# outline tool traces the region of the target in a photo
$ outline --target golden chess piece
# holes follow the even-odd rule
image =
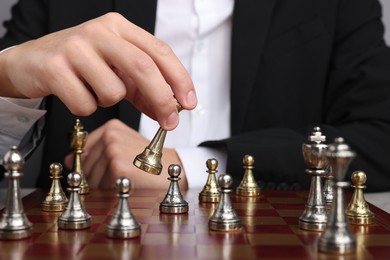
[[[68,201],[68,200],[65,194],[62,189],[61,185],[60,180],[62,177],[62,172],[63,168],[61,164],[59,163],[52,163],[50,166],[50,171],[52,182],[50,190],[46,197],[42,203],[42,210],[45,211],[63,211],[65,208]]]
[[[219,202],[220,198],[220,195],[219,186],[216,180],[216,175],[215,175],[217,172],[218,162],[216,159],[212,158],[213,159],[208,159],[206,162],[206,167],[208,168],[207,173],[208,171],[208,178],[205,185],[202,190],[199,194],[199,202],[204,203],[215,203]]]
[[[84,151],[84,148],[88,134],[88,132],[83,130],[85,129],[84,128],[79,119],[76,119],[76,123],[75,123],[71,140],[71,147],[73,151],[74,158],[73,165],[73,172],[77,172],[81,175],[80,194],[85,194],[89,193],[89,186],[84,175],[81,160],[81,155]]]
[[[243,168],[245,169],[244,175],[239,186],[238,186],[236,190],[236,194],[240,196],[251,197],[260,196],[260,188],[257,183],[254,177],[253,171],[254,167],[254,163],[255,161],[253,156],[249,155],[245,155],[243,159],[243,164],[244,164]]]
[[[353,172],[351,177],[352,185],[350,185],[354,188],[354,192],[352,196],[351,200],[346,209],[346,213],[348,222],[352,224],[356,224],[367,225],[375,223],[375,217],[374,213],[370,210],[366,201],[362,190],[366,188],[365,184],[367,179],[366,175],[362,170]]]
[[[167,131],[160,127],[150,143],[145,149],[142,153],[136,156],[133,162],[134,166],[148,173],[157,175],[161,174],[162,168],[163,168],[162,163],[162,152],[164,144]],[[184,109],[177,100],[176,105],[178,112]]]

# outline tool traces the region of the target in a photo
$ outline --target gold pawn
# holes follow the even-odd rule
[[[81,181],[79,194],[85,194],[89,193],[89,186],[84,175],[81,160],[81,154],[84,152],[84,148],[88,134],[87,130],[83,132],[84,128],[79,119],[76,119],[76,122],[74,126],[71,142],[71,147],[73,150],[74,157],[73,166],[73,172],[78,172],[81,176]]]
[[[241,181],[240,185],[238,186],[236,190],[236,194],[239,196],[252,197],[260,196],[261,191],[254,177],[253,171],[254,167],[254,163],[255,161],[253,156],[249,155],[245,155],[243,159],[243,167],[245,170],[243,178]]]
[[[162,152],[165,139],[167,131],[159,127],[157,132],[148,146],[144,150],[141,154],[138,155],[134,158],[133,165],[142,170],[148,173],[156,175],[160,175],[163,167],[162,162]],[[179,113],[183,108],[176,99],[176,106]]]
[[[217,172],[218,162],[216,159],[212,158],[213,159],[208,159],[206,162],[206,167],[208,168],[207,173],[208,171],[208,178],[206,183],[202,190],[199,194],[199,202],[204,203],[215,203],[219,202],[220,198],[220,195],[219,186],[216,180],[216,175],[215,175]]]
[[[349,223],[353,224],[357,224],[366,225],[373,224],[375,220],[375,216],[373,212],[369,208],[367,203],[364,197],[363,190],[367,187],[365,186],[366,180],[366,174],[362,171],[356,171],[352,173],[351,178],[354,190],[353,196],[352,196],[351,200],[346,209],[346,215]]]
[[[42,210],[45,211],[63,211],[65,208],[68,201],[67,197],[63,191],[60,182],[61,177],[62,179],[62,172],[63,168],[61,164],[59,163],[53,163],[49,166],[52,182],[51,187],[49,192],[46,197],[42,203]]]

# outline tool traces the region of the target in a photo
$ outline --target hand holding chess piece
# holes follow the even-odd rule
[[[133,162],[134,166],[146,172],[157,175],[160,175],[163,167],[161,157],[162,159],[162,152],[164,144],[167,131],[160,127],[152,140],[142,153],[136,156]],[[179,113],[183,108],[176,99],[176,106]]]
[[[236,194],[240,196],[251,197],[259,197],[260,195],[260,188],[257,183],[254,177],[253,171],[254,167],[254,160],[253,156],[249,155],[245,155],[243,159],[243,168],[245,169],[243,178],[242,179],[239,186],[238,186],[236,190]]]
[[[124,177],[117,179],[116,184],[118,191],[118,195],[119,199],[118,204],[116,211],[112,217],[110,221],[106,227],[106,235],[111,238],[116,238],[127,239],[136,237],[140,236],[141,231],[141,227],[135,219],[130,209],[128,198],[130,195],[131,185],[131,181],[127,178]]]
[[[351,150],[349,146],[344,143],[344,139],[340,137],[336,138],[334,143],[330,144],[326,153],[326,157],[334,173],[334,184],[335,189],[334,200],[329,214],[326,228],[318,240],[318,250],[326,253],[341,254],[347,254],[355,252],[356,248],[356,239],[352,234],[346,219],[343,188],[350,186],[349,182],[343,181],[350,163],[355,156],[355,152]]]
[[[351,179],[352,183],[352,187],[354,188],[354,192],[349,204],[346,209],[346,213],[347,217],[349,223],[353,224],[357,224],[366,225],[373,224],[375,221],[375,217],[374,213],[370,210],[366,201],[362,190],[366,188],[365,184],[367,178],[365,173],[361,171],[356,171],[352,173]]]
[[[16,146],[12,146],[10,150],[5,155],[3,159],[3,165],[6,170],[5,177],[9,180],[7,193],[5,203],[5,205],[0,222],[0,239],[11,240],[25,239],[32,236],[32,225],[28,219],[24,211],[20,195],[20,178],[23,176],[22,169],[24,165],[24,160]]]
[[[59,216],[58,221],[58,227],[61,229],[68,229],[75,230],[89,228],[91,225],[91,217],[86,211],[82,201],[79,194],[81,181],[81,175],[77,172],[72,172],[68,174],[67,181],[69,186],[68,189],[70,195],[68,203],[63,213]]]
[[[203,188],[201,192],[199,194],[199,202],[204,203],[215,203],[219,202],[220,198],[220,195],[219,186],[216,180],[216,176],[218,164],[218,162],[216,159],[212,158],[213,159],[208,159],[206,162],[206,166],[208,170],[208,177],[206,183]]]
[[[84,151],[84,148],[88,134],[88,132],[83,130],[85,129],[78,118],[75,123],[71,139],[71,147],[73,151],[74,158],[73,165],[73,172],[77,172],[81,175],[80,194],[87,194],[89,191],[89,186],[86,180],[83,170],[81,159],[81,155]]]
[[[178,182],[181,179],[179,178],[181,171],[181,166],[173,164],[168,167],[168,173],[170,177],[167,179],[171,181],[167,194],[163,200],[160,204],[160,213],[180,214],[188,212],[188,202],[184,200],[183,196],[180,190]]]
[[[60,181],[63,168],[61,164],[59,163],[52,163],[50,166],[50,171],[52,182],[51,187],[49,192],[42,203],[42,210],[45,211],[63,211],[65,208],[68,201],[68,200],[65,194],[62,189]]]
[[[233,183],[232,176],[225,174],[219,176],[218,181],[220,187],[221,193],[221,197],[218,205],[211,217],[209,219],[208,225],[210,230],[221,231],[236,231],[241,229],[241,221],[232,205],[230,198],[230,194],[232,191],[231,187]]]

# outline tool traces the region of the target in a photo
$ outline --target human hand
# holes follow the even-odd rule
[[[187,72],[170,47],[144,30],[128,21],[118,13],[110,13],[74,27],[53,33],[32,41],[28,41],[0,54],[0,80],[2,87],[0,91],[0,96],[26,98],[33,98],[42,97],[52,94],[58,96],[74,115],[86,116],[94,112],[98,106],[106,107],[114,104],[125,98],[134,104],[138,109],[159,122],[162,128],[170,131],[178,125],[178,114],[173,94],[184,109],[193,109],[197,102],[194,86]]]
[[[112,119],[99,128],[89,134],[87,140],[81,160],[83,171],[87,178],[90,188],[110,188],[115,187],[115,182],[117,178],[125,176],[132,180],[133,189],[167,189],[169,185],[167,169],[170,164],[180,164],[180,159],[174,149],[163,148],[163,159],[164,166],[161,175],[154,175],[141,171],[133,165],[133,159],[140,153],[141,153],[150,142],[136,131],[126,125],[117,119]],[[184,190],[188,188],[185,172],[182,166],[180,186]],[[68,155],[65,159],[64,164],[68,169],[72,169],[73,155]]]

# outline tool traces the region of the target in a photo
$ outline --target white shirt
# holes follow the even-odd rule
[[[180,116],[180,123],[176,129],[168,133],[165,142],[165,146],[175,148],[186,171],[189,187],[203,187],[207,178],[206,160],[210,158],[216,158],[219,162],[219,173],[225,172],[226,160],[225,153],[216,149],[197,147],[202,141],[223,139],[230,136],[230,56],[231,28],[234,0],[158,0],[155,36],[170,45],[173,50],[188,71],[194,83],[197,93],[198,105],[193,111],[181,111]],[[6,131],[0,131],[0,157],[4,154],[12,144],[18,143],[34,122],[41,116],[44,111],[34,112],[29,108],[24,109],[17,104],[13,104],[16,113],[11,113],[11,117],[17,117],[21,115],[28,119],[28,123],[22,124],[25,129],[16,135],[11,131],[16,124],[20,130],[20,121],[5,125]],[[149,139],[153,138],[158,128],[158,123],[141,114],[140,133]],[[10,106],[7,98],[0,102],[0,119],[10,117]]]

